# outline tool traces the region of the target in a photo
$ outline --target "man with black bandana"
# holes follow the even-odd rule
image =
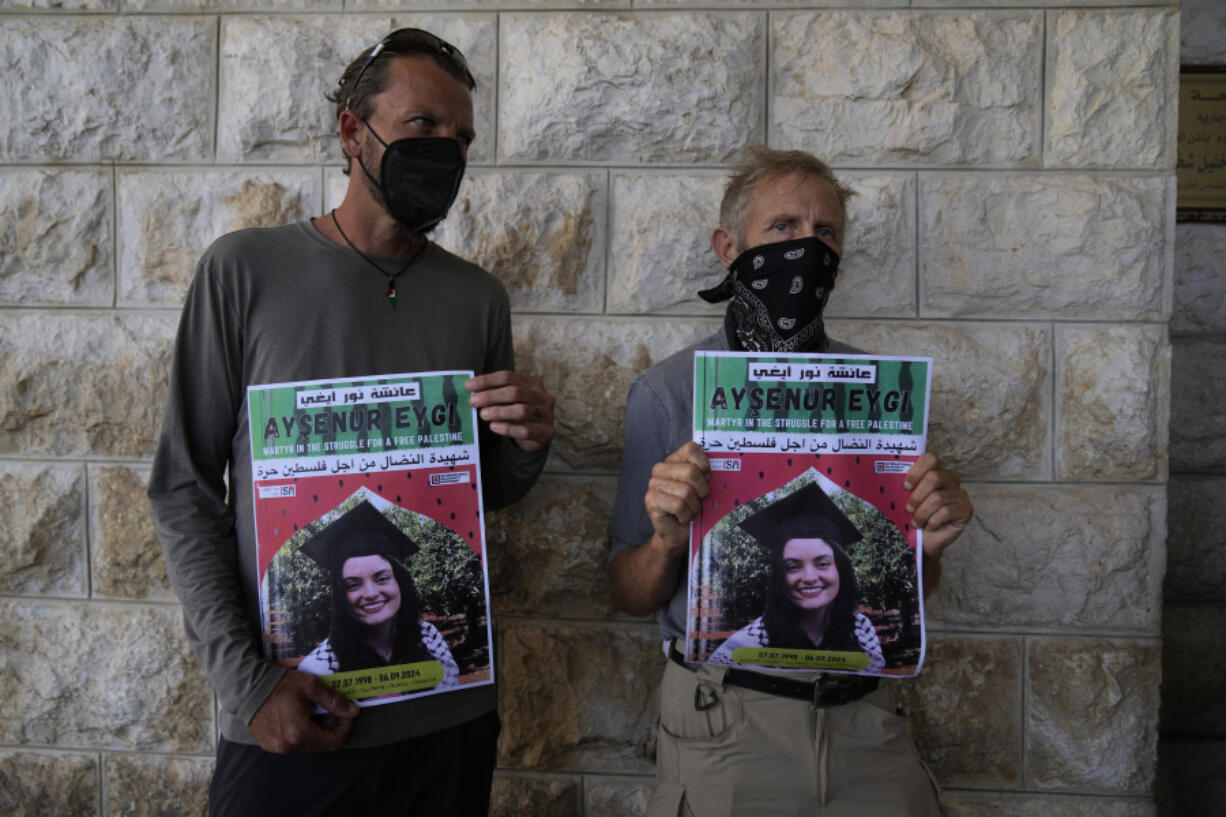
[[[697,350],[854,353],[859,351],[827,337],[821,315],[834,282],[845,234],[845,204],[853,192],[839,182],[826,164],[806,153],[749,147],[726,186],[712,246],[729,277],[700,296],[712,302],[730,300],[722,330],[652,367],[634,382],[628,395],[624,453],[610,531],[613,545],[610,563],[614,599],[620,608],[635,615],[657,612],[669,659],[660,692],[660,725],[656,755],[658,782],[647,817],[792,817],[798,814],[881,816],[940,814],[938,799],[886,685],[866,677],[755,673],[711,664],[687,665],[671,642],[684,639],[688,609],[687,562],[690,524],[708,491],[709,459],[691,439],[693,360]],[[935,455],[926,452],[905,477],[913,523],[924,532],[924,590],[931,591],[939,580],[940,554],[967,526],[974,509],[956,474],[944,469]]]
[[[342,204],[325,217],[277,228],[245,230],[222,237],[203,255],[185,303],[149,494],[171,581],[183,605],[186,633],[218,696],[221,739],[209,798],[212,815],[486,815],[499,726],[494,686],[486,685],[360,710],[314,675],[273,665],[261,648],[246,389],[250,385],[446,370],[473,370],[468,400],[478,410],[483,494],[487,510],[515,502],[531,488],[543,466],[553,434],[553,399],[537,378],[514,372],[508,296],[496,278],[428,241],[427,233],[444,217],[456,194],[474,132],[471,93],[476,84],[459,50],[426,31],[402,28],[362,53],[346,68],[332,97],[350,182]]]

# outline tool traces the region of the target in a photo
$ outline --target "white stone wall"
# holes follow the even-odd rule
[[[221,232],[324,214],[344,191],[329,105],[322,99],[348,58],[395,26],[421,25],[458,44],[479,79],[471,170],[439,242],[488,266],[511,291],[519,367],[540,374],[558,397],[559,437],[541,485],[490,525],[504,725],[495,814],[607,817],[643,814],[651,778],[652,688],[662,669],[653,623],[615,613],[607,588],[605,528],[621,449],[624,392],[637,373],[719,324],[719,313],[693,296],[721,275],[708,249],[726,162],[748,140],[823,154],[856,189],[843,273],[831,302],[831,334],[877,352],[935,356],[933,447],[964,474],[980,513],[946,561],[946,581],[929,603],[930,655],[923,678],[899,686],[951,815],[1153,815],[1169,460],[1191,463],[1193,490],[1220,495],[1222,422],[1169,401],[1172,377],[1192,394],[1196,374],[1223,374],[1221,265],[1180,261],[1185,286],[1174,286],[1175,258],[1207,259],[1226,251],[1219,233],[1175,230],[1173,173],[1180,31],[1179,7],[1149,0],[833,0],[0,0],[0,67],[9,87],[0,98],[0,758],[0,815],[202,815],[215,738],[214,703],[184,639],[143,500],[178,309],[196,257]],[[1189,586],[1221,587],[1220,542],[1181,552],[1171,571]],[[1210,48],[1214,0],[1201,0],[1184,48]],[[1216,531],[1224,521],[1185,491],[1171,528],[1204,517]],[[1176,330],[1194,333],[1172,368],[1167,331],[1173,304]],[[1205,641],[1222,626],[1199,618]]]

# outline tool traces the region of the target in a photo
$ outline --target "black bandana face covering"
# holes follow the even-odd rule
[[[697,293],[705,300],[713,303],[731,299],[726,326],[745,351],[800,352],[821,350],[826,339],[822,314],[834,284],[840,255],[814,236],[755,247],[741,254],[730,266],[728,277],[715,287]]]
[[[465,161],[457,139],[437,137],[409,138],[397,140],[389,145],[363,120],[370,132],[385,147],[379,181],[373,177],[359,156],[357,160],[370,181],[378,186],[389,212],[401,225],[414,234],[425,234],[442,221],[456,197],[465,169]]]

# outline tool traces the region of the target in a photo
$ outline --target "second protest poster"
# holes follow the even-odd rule
[[[260,608],[265,654],[274,663],[314,674],[364,707],[492,684],[494,676],[477,419],[464,387],[472,371],[439,371],[267,384],[248,387],[248,400]]]
[[[686,660],[760,669],[815,670],[901,677],[915,676],[922,666],[925,644],[922,601],[922,534],[912,526],[903,479],[925,448],[932,363],[931,358],[701,352],[695,355],[693,437],[711,460],[709,491],[691,527],[690,595],[686,645]]]

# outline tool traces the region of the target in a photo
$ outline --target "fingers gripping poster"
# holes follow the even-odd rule
[[[692,525],[686,660],[760,669],[813,670],[892,676],[915,676],[922,666],[925,642],[922,602],[922,534],[912,526],[903,479],[926,447],[931,358],[700,352],[695,355],[693,437],[710,460],[709,491]]]
[[[314,674],[361,705],[374,705],[493,683],[488,581],[476,417],[465,396],[464,383],[473,373],[453,371],[252,386],[248,391],[262,632],[266,656],[278,664]]]

